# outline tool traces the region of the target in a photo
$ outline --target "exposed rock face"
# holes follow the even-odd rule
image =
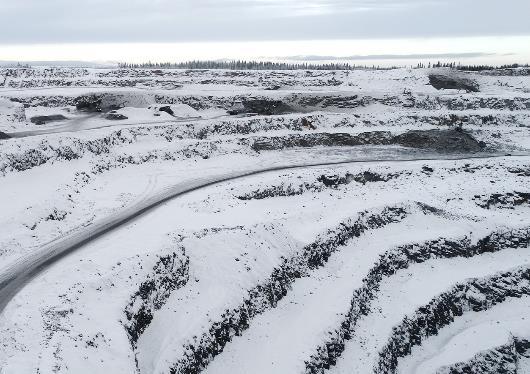
[[[517,337],[513,337],[508,344],[489,350],[479,353],[469,361],[455,364],[451,366],[444,367],[438,370],[436,374],[458,374],[462,373],[485,374],[515,374],[520,373],[517,362],[523,358],[530,358],[530,341],[526,339]]]
[[[274,185],[263,189],[259,189],[236,197],[241,200],[258,200],[283,196],[292,196],[301,195],[307,192],[320,192],[327,188],[337,188],[342,185],[347,185],[354,181],[363,185],[374,182],[386,182],[392,179],[400,177],[402,175],[409,174],[409,172],[379,174],[368,170],[354,175],[349,173],[341,174],[331,174],[319,176],[315,182],[311,183],[305,183],[297,185],[282,183],[278,185]]]
[[[306,374],[322,374],[324,370],[335,364],[337,359],[345,349],[345,342],[351,339],[354,333],[359,319],[368,313],[371,307],[371,303],[377,296],[380,283],[385,278],[391,276],[400,270],[408,269],[412,264],[422,263],[432,259],[463,257],[467,258],[487,253],[497,252],[509,248],[526,248],[530,242],[530,226],[519,230],[494,232],[484,237],[473,245],[468,237],[457,240],[438,239],[421,243],[404,245],[386,252],[372,268],[363,280],[363,286],[354,292],[350,308],[339,328],[329,334],[329,341],[317,348],[316,352],[306,364]],[[437,325],[436,330],[452,322],[453,314],[445,315],[438,313],[427,313],[429,308],[423,307],[419,309],[422,319],[418,317],[414,322],[414,335],[399,334],[410,325],[404,325],[394,328],[392,338],[384,350],[379,354],[382,360],[374,373],[393,373],[397,366],[398,359],[410,353],[410,347],[422,340],[418,335],[423,337],[432,335],[432,330],[424,331],[427,320],[429,326]],[[433,306],[440,300],[442,309],[447,307],[447,299],[442,296],[433,301]],[[396,345],[407,346],[409,350],[394,349]],[[425,206],[426,211],[436,212],[436,208]],[[452,297],[455,293],[451,291],[445,294]],[[437,214],[443,214],[442,210]]]
[[[122,93],[118,94],[110,93],[99,93],[97,94],[91,94],[78,97],[74,100],[77,110],[81,111],[94,113],[101,112],[106,112],[119,109],[127,106],[130,107],[147,107],[154,102],[154,98],[151,99],[145,95],[133,93]]]
[[[43,125],[47,123],[52,122],[65,120],[68,118],[63,115],[49,115],[45,116],[36,116],[31,118],[30,121],[35,124],[38,125]]]
[[[428,304],[419,308],[412,317],[406,317],[401,324],[393,328],[391,337],[386,345],[379,354],[379,360],[374,370],[374,374],[396,374],[399,359],[409,355],[413,347],[419,345],[426,338],[438,334],[439,330],[448,325],[468,311],[480,312],[487,310],[509,298],[520,298],[530,294],[530,267],[522,267],[514,270],[484,278],[472,279],[467,282],[454,286],[451,290],[443,293],[434,299]]]
[[[399,177],[400,173],[391,174],[391,173],[382,175],[368,170],[361,173],[355,175],[348,173],[342,176],[340,175],[321,175],[317,180],[322,183],[327,187],[335,187],[351,183],[353,181],[360,183],[364,185],[368,183],[379,182],[386,182],[391,179]]]
[[[329,146],[352,146],[369,144],[380,145],[387,145],[391,143],[392,138],[390,132],[382,131],[376,131],[374,132],[367,132],[354,135],[346,133],[329,133],[307,134],[302,135],[294,134],[287,137],[267,137],[257,138],[252,146],[255,151],[269,150],[277,150],[285,148],[300,147]]]
[[[240,103],[242,104],[235,107],[227,112],[231,115],[246,114],[269,115],[277,115],[281,114],[290,113],[294,111],[290,106],[279,100],[253,99],[251,100],[245,100]]]
[[[393,137],[390,132],[384,131],[379,131],[367,132],[356,134],[340,133],[293,134],[288,136],[268,137],[257,137],[251,147],[256,151],[273,150],[296,147],[333,146],[383,145],[394,144],[409,147],[423,149],[428,149],[440,152],[477,152],[485,149],[485,144],[478,141],[469,134],[461,130],[413,130]]]
[[[304,108],[319,108],[323,109],[328,108],[351,109],[365,106],[373,102],[374,98],[368,96],[350,95],[323,95],[319,94],[315,95],[313,94],[309,95],[303,94],[295,94],[290,97],[289,101],[293,102],[297,106]]]
[[[361,212],[358,217],[347,219],[335,228],[331,229],[315,241],[308,245],[297,255],[291,258],[284,259],[280,266],[274,269],[269,279],[250,290],[247,297],[242,304],[234,309],[227,309],[219,321],[213,321],[209,331],[201,336],[194,336],[187,346],[186,351],[183,358],[179,359],[170,370],[170,374],[198,374],[216,357],[233,338],[249,328],[251,319],[271,308],[276,307],[278,301],[285,297],[295,280],[301,278],[309,269],[313,269],[323,266],[338,248],[354,238],[360,237],[364,232],[401,221],[416,209],[416,205],[386,207],[379,211],[369,211]]]
[[[102,112],[102,97],[97,95],[89,95],[87,96],[82,96],[75,99],[75,103],[77,110],[81,111],[90,112]]]
[[[398,144],[404,146],[423,149],[430,149],[441,152],[477,152],[483,150],[486,145],[482,142],[477,141],[473,136],[462,130],[455,129],[453,130],[414,130],[395,136],[392,141],[394,144]]]
[[[524,205],[530,205],[530,193],[520,192],[511,192],[504,194],[493,194],[488,196],[484,196],[476,195],[473,200],[474,200],[476,204],[482,208],[487,209],[499,208],[500,209],[513,209],[517,206]]]
[[[439,90],[444,89],[451,89],[464,90],[468,92],[479,92],[479,87],[477,83],[469,79],[455,76],[451,76],[439,74],[429,74],[429,81],[432,86]]]
[[[5,133],[0,131],[0,140],[8,139],[11,137]]]
[[[189,279],[189,259],[185,253],[184,248],[180,248],[180,250],[160,258],[147,278],[140,286],[138,291],[132,296],[130,301],[125,310],[125,314],[127,319],[124,323],[127,332],[131,343],[134,347],[140,336],[151,322],[155,311],[160,309],[165,303],[172,291],[185,285]]]

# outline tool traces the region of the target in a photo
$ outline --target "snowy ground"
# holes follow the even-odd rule
[[[512,338],[530,339],[528,324],[530,265],[530,76],[458,73],[480,85],[479,93],[436,89],[429,84],[429,74],[457,74],[444,69],[334,72],[288,72],[67,69],[0,69],[0,133],[11,137],[0,142],[0,373],[335,373],[438,373],[466,362],[478,373],[495,373],[504,356],[478,370],[481,355],[508,344]],[[433,130],[451,131],[436,144],[405,136]],[[530,348],[517,352],[514,372],[526,372]],[[464,133],[473,149],[442,149]],[[65,119],[37,124],[31,119],[62,114]],[[80,110],[80,98],[101,106],[98,110]],[[452,309],[451,317],[430,311]]]

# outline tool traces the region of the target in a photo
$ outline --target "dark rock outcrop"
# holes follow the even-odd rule
[[[293,102],[297,106],[307,109],[324,109],[329,108],[348,109],[352,109],[365,106],[373,102],[374,98],[366,96],[352,95],[329,95],[313,94],[309,95],[303,94],[295,94],[290,97],[289,101]]]
[[[231,115],[245,114],[268,115],[277,115],[295,112],[290,106],[279,100],[255,99],[250,100],[243,100],[241,103],[227,112]]]
[[[89,112],[93,113],[94,112],[102,112],[102,96],[96,95],[88,95],[86,96],[82,96],[75,99],[76,109],[80,111]],[[119,109],[118,107],[113,109]]]
[[[387,182],[392,179],[397,178],[403,175],[410,175],[410,172],[404,172],[380,174],[368,170],[354,175],[350,173],[346,173],[341,175],[336,174],[332,175],[321,175],[314,183],[305,183],[297,185],[282,183],[278,185],[274,185],[263,189],[259,189],[243,195],[237,196],[238,199],[243,201],[264,199],[285,196],[292,196],[301,195],[307,192],[312,192],[316,193],[321,192],[327,188],[331,188],[335,189],[343,185],[347,185],[354,181],[364,185],[368,183],[379,182]]]
[[[522,359],[526,359],[530,358],[530,341],[526,339],[517,337],[511,337],[510,342],[505,345],[481,352],[468,361],[459,363],[453,365],[440,368],[436,374],[459,374],[463,373],[484,374],[515,374],[520,373],[518,366],[518,362]]]
[[[476,140],[473,136],[462,130],[413,130],[393,137],[390,132],[382,131],[363,132],[358,134],[338,133],[290,134],[292,135],[273,137],[257,137],[251,147],[254,151],[275,150],[297,147],[334,146],[382,145],[388,145],[392,144],[421,149],[426,149],[441,152],[453,153],[460,152],[478,152],[484,150],[485,144]]]
[[[501,209],[513,209],[517,206],[526,205],[530,205],[530,193],[520,192],[507,192],[509,193],[502,194],[498,193],[487,196],[476,195],[473,199],[477,205],[484,209],[500,208]]]
[[[349,184],[353,176],[350,174],[346,174],[345,178],[340,176],[341,175],[321,175],[317,180],[322,183],[327,187],[336,187],[343,184]]]
[[[377,263],[372,267],[363,281],[363,285],[354,292],[350,309],[346,314],[344,319],[335,331],[329,332],[329,340],[317,348],[315,353],[306,363],[306,374],[322,374],[331,366],[335,365],[345,348],[345,343],[353,337],[359,320],[370,312],[371,303],[377,296],[380,284],[384,278],[394,275],[397,271],[407,269],[413,264],[423,263],[430,260],[445,258],[454,258],[458,257],[467,258],[483,254],[496,252],[509,248],[526,248],[530,243],[530,227],[509,231],[494,232],[473,244],[468,237],[457,240],[451,240],[442,238],[418,244],[409,244],[395,248],[381,255]],[[404,357],[396,352],[387,349],[382,352],[382,357],[389,354],[391,367],[396,368],[398,357]],[[399,342],[404,345],[413,343],[404,340]],[[436,314],[427,316],[435,319]],[[425,207],[426,211],[433,208]]]
[[[420,345],[422,341],[431,336],[437,335],[441,328],[449,325],[468,311],[479,312],[489,310],[494,306],[502,303],[511,298],[519,298],[530,295],[530,267],[525,266],[514,270],[483,278],[472,279],[467,282],[456,285],[450,290],[436,297],[428,304],[419,308],[412,317],[405,317],[401,324],[393,328],[389,341],[379,354],[379,360],[374,370],[374,374],[397,374],[397,367],[400,359],[410,354],[413,347]]]
[[[131,345],[135,346],[140,336],[151,322],[153,318],[153,314],[163,306],[173,291],[185,285],[189,279],[189,259],[185,253],[184,248],[179,248],[181,250],[159,258],[159,260],[153,268],[147,279],[139,286],[139,290],[131,297],[130,301],[125,310],[126,319],[124,326],[128,334]]]
[[[247,296],[239,307],[225,311],[220,320],[213,322],[208,332],[194,337],[185,347],[185,354],[173,366],[170,371],[171,374],[198,374],[218,355],[223,351],[227,343],[231,341],[234,336],[239,335],[244,331],[249,328],[251,320],[268,309],[276,307],[279,300],[286,296],[294,282],[310,270],[320,267],[327,262],[332,253],[352,239],[361,236],[364,232],[402,221],[406,217],[415,209],[411,206],[396,206],[394,207],[387,207],[378,212],[362,211],[357,219],[350,219],[343,222],[335,228],[305,247],[299,254],[291,258],[286,258],[282,261],[281,265],[274,269],[269,279],[250,290]]]
[[[301,121],[303,127],[312,130],[316,130],[316,126],[308,119],[304,117]]]
[[[165,112],[172,116],[174,116],[174,112],[171,108],[170,106],[163,106],[159,108],[160,113],[161,112]]]
[[[9,139],[10,137],[9,135],[5,133],[0,131],[0,140],[2,140]]]
[[[337,187],[341,185],[345,185],[350,183],[353,181],[360,183],[364,185],[368,183],[381,182],[387,182],[392,179],[397,178],[403,174],[407,174],[406,172],[398,173],[393,173],[381,174],[368,170],[354,175],[347,172],[345,175],[321,175],[317,180],[322,183],[327,187]]]
[[[302,147],[327,146],[352,146],[372,144],[375,145],[386,145],[391,144],[392,137],[390,132],[382,131],[376,131],[372,132],[366,132],[354,135],[347,133],[332,133],[302,134],[295,134],[284,137],[261,137],[256,139],[252,145],[252,149],[256,151],[271,150],[277,150],[285,148]]]
[[[30,121],[36,125],[43,125],[47,123],[52,122],[67,120],[68,118],[63,115],[45,115],[43,116],[36,116],[31,118]]]
[[[486,145],[482,142],[477,141],[475,138],[465,131],[458,129],[453,129],[451,130],[414,130],[398,135],[393,138],[392,143],[408,147],[423,149],[429,149],[441,152],[478,152],[483,150]]]
[[[143,107],[147,108],[155,100],[147,95],[124,92],[126,93],[101,93],[89,94],[77,97],[74,101],[77,110],[92,113],[107,112],[120,109],[124,107]]]
[[[297,186],[287,185],[282,183],[282,184],[265,188],[266,189],[259,189],[243,195],[237,196],[239,200],[247,201],[252,200],[260,200],[269,198],[291,196],[301,195],[308,191],[317,192],[322,191],[322,185],[318,186],[313,184],[305,183],[301,185]]]
[[[451,89],[464,90],[468,92],[479,92],[479,85],[475,82],[469,79],[455,76],[451,76],[439,74],[429,74],[429,80],[430,84],[435,88],[439,90],[444,89]]]
[[[122,114],[118,113],[114,111],[112,111],[110,112],[104,116],[105,119],[110,120],[124,120],[128,119],[128,117]]]

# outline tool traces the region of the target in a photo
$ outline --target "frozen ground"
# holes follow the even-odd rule
[[[524,70],[457,73],[444,69],[332,72],[122,70],[43,68],[39,69],[0,69],[0,267],[0,373],[256,373],[526,373],[530,364],[528,316],[530,288],[530,77]],[[454,89],[437,90],[429,83],[432,73],[476,85],[478,92]]]

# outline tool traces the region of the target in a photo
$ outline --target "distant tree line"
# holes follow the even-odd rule
[[[510,64],[508,65],[495,66],[481,65],[461,65],[457,66],[458,71],[459,70],[468,71],[482,71],[486,70],[503,69],[529,68],[530,66],[529,64]]]
[[[173,69],[206,70],[216,69],[223,70],[389,70],[403,68],[406,66],[399,66],[383,67],[374,65],[370,66],[345,63],[325,63],[321,64],[311,63],[266,62],[262,61],[247,61],[243,60],[233,61],[203,61],[198,60],[193,61],[174,63],[169,62],[157,63],[150,62],[142,63],[119,63],[118,67],[127,69]],[[425,63],[421,62],[416,65],[409,66],[414,69],[435,68],[448,68],[463,71],[472,71],[477,72],[481,71],[523,68],[530,69],[530,64],[511,64],[498,66],[488,65],[464,65],[454,62],[447,62]],[[27,63],[0,63],[0,68],[17,69],[32,69],[31,65]]]
[[[424,63],[419,63],[414,67],[418,69],[427,68],[449,68],[458,70],[463,71],[474,71],[499,70],[506,69],[525,68],[529,68],[530,66],[529,64],[513,64],[497,66],[489,65],[463,65],[459,63],[454,62],[444,63],[438,62],[433,64],[431,63],[426,64]]]
[[[16,63],[11,63],[7,62],[5,63],[0,63],[0,68],[22,69],[30,69],[33,67],[27,63],[22,63],[18,62],[15,64]]]
[[[355,70],[359,69],[374,70],[386,70],[398,68],[398,67],[365,66],[357,65],[352,65],[348,63],[325,63],[321,64],[305,63],[272,62],[256,61],[246,61],[242,60],[234,61],[193,61],[174,63],[167,62],[163,63],[154,63],[150,62],[144,63],[120,63],[119,68],[144,69],[179,69],[202,70],[216,69],[227,70]]]
[[[435,63],[434,64],[430,62],[427,64],[421,62],[416,65],[416,68],[420,69],[423,68],[456,68],[457,66],[458,65],[454,62],[444,63],[439,62]]]
[[[207,61],[196,60],[184,62],[174,63],[169,62],[155,63],[151,62],[139,63],[119,63],[119,68],[140,69],[174,69],[207,70],[215,69],[224,70],[388,70],[401,68],[404,66],[399,66],[383,67],[374,65],[370,66],[362,65],[354,65],[347,63],[321,63],[323,64],[309,63],[271,62],[261,61],[247,61],[243,60],[231,61]],[[465,71],[478,71],[500,69],[529,68],[529,65],[514,64],[498,66],[488,65],[464,65],[454,62],[447,62],[425,63],[421,62],[416,65],[411,67],[416,69],[431,68],[447,68]]]

